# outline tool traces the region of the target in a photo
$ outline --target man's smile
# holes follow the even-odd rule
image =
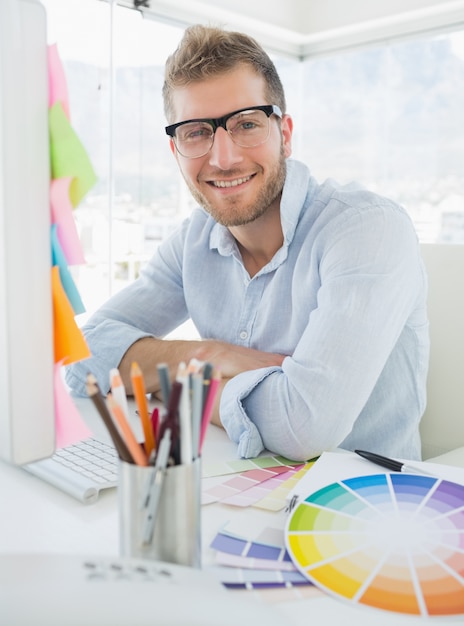
[[[210,185],[220,188],[226,188],[235,187],[245,183],[252,179],[252,175],[248,176],[239,178],[232,180],[216,180],[208,181]]]

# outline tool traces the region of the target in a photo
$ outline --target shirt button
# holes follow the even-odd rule
[[[249,334],[245,331],[241,331],[239,337],[243,340],[247,339],[248,335]]]

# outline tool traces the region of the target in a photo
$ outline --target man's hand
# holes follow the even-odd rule
[[[143,338],[132,345],[124,355],[119,365],[119,370],[128,395],[133,393],[130,373],[132,362],[137,361],[143,373],[147,392],[160,395],[160,387],[157,368],[158,363],[167,363],[171,380],[175,380],[178,366],[180,362],[188,363],[192,358],[212,363],[214,367],[220,370],[222,379],[216,398],[212,419],[212,424],[221,425],[219,414],[219,404],[222,391],[227,381],[240,373],[256,369],[281,365],[286,355],[271,353],[214,340],[165,340],[153,338]]]
[[[281,366],[286,355],[270,353],[223,342],[210,340],[200,342],[193,356],[201,361],[207,361],[212,363],[220,370],[223,377],[227,378],[231,378],[242,372],[266,367]]]

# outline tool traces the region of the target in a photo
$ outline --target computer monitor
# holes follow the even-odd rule
[[[55,441],[54,394],[53,316],[51,289],[51,262],[49,189],[50,178],[48,123],[48,89],[46,19],[45,8],[36,0],[0,0],[0,459],[18,465],[49,456],[54,452]]]

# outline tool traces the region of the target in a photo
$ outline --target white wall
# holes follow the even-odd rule
[[[355,46],[399,36],[419,33],[426,30],[451,27],[464,24],[464,0],[253,0],[151,0],[149,9],[141,9],[147,16],[151,14],[185,24],[197,22],[220,24],[229,28],[236,28],[254,35],[264,44],[277,50],[297,56],[306,56],[343,48]],[[133,0],[118,0],[122,4],[133,7]]]

